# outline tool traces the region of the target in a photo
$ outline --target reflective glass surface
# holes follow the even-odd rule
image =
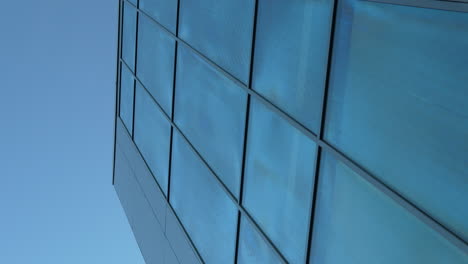
[[[317,205],[311,252],[311,263],[330,264],[340,264],[344,263],[355,264],[377,263],[382,264],[413,264],[417,263],[432,264],[439,264],[444,263],[457,264],[468,263],[468,256],[462,252],[409,212],[343,164],[330,155],[326,153],[323,157],[317,199]]]
[[[173,81],[175,46],[175,42],[153,22],[147,17],[142,15],[139,19],[137,70],[137,75],[143,84],[163,108],[166,113],[171,117],[172,105]]]
[[[238,257],[238,264],[249,264],[253,263],[260,264],[269,264],[282,263],[278,258],[272,248],[267,245],[265,241],[252,226],[246,218],[242,218],[241,222],[239,242]]]
[[[259,0],[258,5],[258,10],[253,77],[251,86],[270,101],[277,105],[312,131],[317,132],[320,118],[324,85],[325,83],[331,20],[333,1],[327,0],[296,0],[292,1],[276,0]]]
[[[314,163],[316,155],[316,145],[304,135],[268,109],[263,105],[253,99],[251,103],[251,112],[247,145],[246,168],[244,182],[244,193],[243,202],[244,206],[291,263],[301,263],[305,258],[308,233],[309,215],[313,186],[314,172]]]
[[[169,159],[170,137],[171,126],[153,100],[147,92],[141,85],[137,84],[135,104],[135,123],[134,140],[139,149],[162,190],[167,194],[168,182],[168,167]]]
[[[178,132],[174,132],[172,159],[171,188],[170,202],[205,262],[208,263],[233,263],[235,251],[237,215],[238,211],[235,205],[217,183],[214,177],[197,156],[189,148],[187,143]]]
[[[121,65],[121,72],[120,79],[121,77],[120,90],[120,117],[125,125],[130,135],[132,135],[133,125],[133,113],[134,91],[134,84],[135,82],[132,74],[125,65]]]
[[[438,10],[347,0],[341,8],[339,14],[332,82],[329,95],[325,138],[380,179],[468,241],[468,102],[468,33],[468,14]]]
[[[166,28],[171,31],[175,34],[176,32],[177,7],[177,0],[140,0],[140,8],[148,14],[152,16],[152,17]]]
[[[254,0],[201,0],[197,1],[189,0],[180,0],[179,28],[179,36],[196,49],[200,51],[217,64],[243,82],[247,84],[249,76],[249,69],[252,40],[254,4]]]
[[[180,45],[178,51],[175,112],[175,122],[178,126],[235,196],[239,194],[239,186],[243,149],[243,144],[246,110],[246,93],[234,83],[216,71],[196,55]]]
[[[130,4],[124,1],[123,6],[123,15],[122,38],[122,58],[127,64],[131,69],[133,72],[135,68],[135,57],[136,35],[136,22],[137,12],[135,8]]]

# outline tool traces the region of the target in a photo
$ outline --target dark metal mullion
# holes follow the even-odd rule
[[[465,13],[468,12],[468,0],[451,1],[447,0],[360,0],[363,1],[379,3],[387,4],[404,6],[422,8],[442,10],[448,11],[459,12]]]
[[[318,141],[323,143],[323,139],[325,123],[327,106],[328,91],[330,86],[333,60],[333,53],[335,30],[337,21],[336,20],[337,16],[338,2],[340,0],[333,0],[333,6],[332,15],[330,19],[330,27],[327,64],[326,77],[323,90],[322,97],[322,103],[320,117],[320,123],[318,131]],[[315,212],[316,214],[318,192],[320,181],[320,174],[321,162],[323,153],[322,147],[318,143],[315,163],[315,174],[314,187],[312,195],[312,203],[310,207],[309,221],[308,232],[308,241],[306,251],[306,258],[304,263],[309,263],[311,252],[315,219]],[[315,262],[310,264],[316,264]]]
[[[251,97],[250,93],[247,93],[246,107],[245,120],[244,132],[243,153],[242,159],[240,184],[238,205],[242,206],[243,200],[244,184],[246,161],[247,156],[248,136],[248,130],[250,123],[250,111]],[[254,67],[254,61],[255,47],[257,24],[258,10],[259,0],[255,0],[252,34],[252,38],[250,59],[248,87],[247,88],[252,91],[252,83]],[[243,219],[241,211],[239,211],[238,216],[236,238],[235,254],[234,263],[238,263],[239,248],[241,228],[241,221],[247,221]],[[287,263],[281,253],[276,249],[274,251],[283,262]],[[264,241],[268,244],[273,244],[270,240]]]
[[[140,16],[139,12],[136,12],[136,19],[135,36],[135,40],[134,65],[134,69],[132,69],[132,73],[136,78],[137,71],[137,67],[138,49],[138,45],[139,25],[139,16]],[[132,115],[133,113],[132,122],[132,140],[134,140],[135,128],[135,113],[136,105],[135,107],[136,99],[136,80],[134,77],[133,86],[133,110]],[[138,8],[135,10],[138,11]]]
[[[176,91],[176,84],[177,64],[178,46],[178,42],[174,40],[174,60],[173,79],[172,96],[171,121],[174,122],[175,101]],[[174,131],[173,127],[171,125],[170,140],[169,158],[168,175],[167,198],[168,204],[170,200],[170,192],[172,164],[172,147],[173,143]],[[177,0],[176,24],[176,36],[178,36],[179,24],[179,20],[180,0]]]
[[[116,79],[115,83],[116,87],[115,95],[115,99],[114,128],[114,147],[113,152],[112,183],[114,186],[115,178],[115,168],[116,148],[116,144],[117,122],[117,118],[120,108],[119,104],[120,84],[120,77],[121,65],[120,61],[121,43],[121,36],[122,14],[122,4],[123,2],[119,0],[118,11],[118,19],[117,42],[117,49],[116,54],[117,52],[116,67]]]
[[[279,256],[283,259],[285,259],[280,252],[272,242],[266,235],[263,230],[260,229],[258,225],[248,213],[238,202],[236,198],[211,167],[198,151],[192,144],[185,135],[164,111],[160,104],[156,100],[149,92],[142,82],[134,75],[133,75],[135,79],[140,85],[143,89],[144,88],[156,105],[165,118],[171,125],[181,136],[188,145],[191,150],[200,160],[204,165],[211,173],[218,184],[241,212],[247,220],[251,223],[254,228],[273,250],[277,252]],[[128,68],[129,68],[125,61],[121,60],[122,63]]]

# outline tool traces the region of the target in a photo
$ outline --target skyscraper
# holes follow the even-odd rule
[[[143,255],[147,263],[306,263],[319,264],[468,263],[468,3],[430,0],[138,0],[120,0],[117,75],[115,166],[113,182]]]

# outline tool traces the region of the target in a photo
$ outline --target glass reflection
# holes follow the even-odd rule
[[[139,21],[138,46],[137,76],[148,90],[162,107],[167,114],[171,117],[172,107],[173,80],[174,68],[175,41],[169,37],[167,33],[161,31],[157,25],[145,16],[140,16]]]
[[[292,263],[302,263],[305,257],[307,244],[309,217],[314,177],[314,163],[316,155],[316,145],[304,135],[259,102],[251,100],[251,112],[247,145],[246,167],[244,183],[244,191],[243,204],[248,211],[285,256]]]
[[[214,177],[197,156],[193,152],[178,132],[174,132],[173,147],[170,202],[198,250],[206,263],[233,263],[234,259],[236,238],[237,218],[238,211],[235,205],[217,183]]]
[[[139,84],[137,84],[135,104],[135,131],[134,140],[139,149],[162,190],[167,194],[168,182],[168,168],[169,160],[170,134],[171,128],[170,124],[166,119],[163,114],[154,101],[143,87]]]
[[[239,191],[245,121],[246,102],[247,96],[243,90],[230,80],[212,68],[205,62],[183,46],[179,46],[177,68],[175,115],[175,122],[182,131],[201,154],[234,195],[238,196]]]
[[[445,263],[458,264],[468,263],[468,256],[446,240],[386,195],[356,174],[342,163],[336,160],[330,154],[324,153],[322,163],[317,199],[316,218],[314,222],[314,227],[310,263],[333,264],[347,263],[352,264],[374,263],[385,264],[412,264],[416,263],[435,264]]]
[[[339,14],[336,42],[336,54],[333,66],[332,85],[329,94],[325,138],[350,157],[466,240],[468,240],[468,212],[466,204],[468,197],[468,108],[468,62],[468,33],[468,13],[462,13],[368,2],[347,0],[342,4]]]

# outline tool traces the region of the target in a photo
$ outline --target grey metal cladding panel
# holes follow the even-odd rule
[[[166,264],[179,264],[179,262],[169,243],[169,242],[165,244],[164,262]]]
[[[152,264],[153,263],[157,264],[164,263],[165,244],[168,244],[161,227],[158,222],[137,181],[127,159],[121,150],[118,147],[116,151],[115,172],[115,179],[114,186],[116,190],[127,217],[146,263]]]
[[[166,222],[166,236],[170,243],[180,263],[181,264],[187,264],[198,263],[196,264],[202,263],[198,259],[197,254],[193,250],[190,242],[185,234],[185,233],[177,218],[171,208],[168,205],[166,216],[167,217]]]
[[[149,170],[135,145],[129,135],[119,117],[117,120],[117,145],[125,154],[130,163],[141,187],[143,190],[162,228],[165,226],[165,218],[167,202],[164,195],[161,191],[154,178]]]

